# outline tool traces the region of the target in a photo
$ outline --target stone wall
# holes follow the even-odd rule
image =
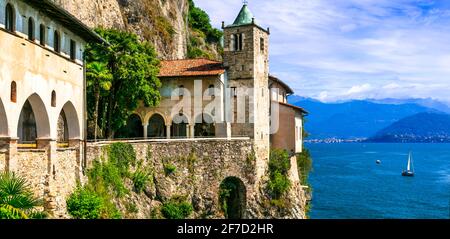
[[[238,177],[244,184],[246,189],[247,207],[247,215],[251,215],[258,200],[255,173],[255,162],[249,159],[253,153],[253,143],[248,139],[231,140],[209,139],[207,140],[190,140],[152,141],[132,143],[137,155],[137,160],[143,160],[144,165],[152,167],[154,174],[154,187],[150,193],[153,199],[157,198],[163,201],[176,196],[186,196],[192,203],[195,209],[194,218],[223,218],[219,205],[219,188],[222,181],[228,177]],[[106,150],[101,150],[106,144],[90,144],[87,149],[88,159],[104,157]],[[173,165],[177,168],[174,173],[167,175],[165,171],[165,165]],[[136,199],[135,203],[139,205],[142,200]]]
[[[27,179],[36,197],[43,198],[45,193],[46,183],[48,180],[48,156],[45,150],[34,149],[32,150],[19,150],[16,156],[17,164],[17,169],[16,173],[21,176]]]
[[[6,159],[6,152],[3,152],[0,148],[0,172],[4,171],[5,170],[6,162],[5,163]]]
[[[229,140],[223,139],[195,139],[152,141],[142,141],[130,142],[136,151],[137,159],[143,161],[143,165],[151,168],[154,173],[153,184],[145,190],[145,195],[132,194],[128,195],[125,201],[136,205],[139,210],[136,214],[126,217],[135,218],[149,218],[150,212],[166,200],[179,196],[186,197],[187,201],[191,202],[194,208],[193,218],[224,218],[219,202],[219,193],[220,185],[227,177],[235,177],[241,180],[245,187],[245,196],[246,200],[244,218],[305,218],[304,208],[305,204],[305,197],[296,173],[297,167],[291,169],[290,176],[292,183],[292,187],[287,196],[288,207],[282,210],[273,207],[265,192],[268,175],[258,178],[256,171],[260,171],[254,152],[255,148],[253,141],[247,138]],[[88,145],[87,151],[88,165],[92,165],[93,159],[107,158],[106,143],[93,143]],[[174,172],[169,174],[165,171],[165,165],[172,165],[176,168]],[[119,204],[119,208],[125,208],[125,206]],[[291,164],[296,165],[295,158]]]
[[[73,148],[67,149],[61,149],[57,150],[57,158],[54,162],[54,172],[52,180],[52,184],[54,191],[54,203],[55,211],[54,216],[57,218],[66,218],[68,217],[66,209],[66,200],[70,194],[74,191],[77,185],[78,178],[77,155],[77,149]]]

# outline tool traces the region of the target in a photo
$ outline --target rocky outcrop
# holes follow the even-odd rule
[[[187,0],[52,0],[78,18],[84,23],[90,27],[94,27],[117,28],[132,31],[141,37],[153,43],[160,57],[164,59],[179,59],[186,58],[188,33],[189,31],[186,17],[188,13],[188,4]]]
[[[125,218],[159,218],[161,205],[174,198],[181,197],[191,204],[194,210],[189,218],[225,218],[224,214],[219,201],[220,186],[226,179],[237,178],[242,184],[243,199],[238,206],[244,211],[242,218],[293,218],[300,219],[305,218],[305,206],[306,198],[297,178],[293,182],[292,186],[280,205],[274,205],[267,195],[267,175],[259,179],[256,175],[257,167],[256,158],[250,156],[254,154],[254,146],[252,140],[213,140],[157,142],[153,141],[132,143],[138,161],[142,161],[142,167],[152,169],[152,179],[142,193],[133,192],[132,180],[125,179],[125,184],[130,191],[126,198],[115,201],[117,206]],[[99,158],[107,158],[106,150],[102,150],[109,144],[93,143],[88,146],[87,153],[89,161]],[[173,167],[173,171],[169,172],[165,169],[169,166]]]

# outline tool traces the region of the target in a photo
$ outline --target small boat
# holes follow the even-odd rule
[[[414,176],[414,170],[412,157],[411,152],[409,154],[407,166],[407,169],[402,171],[402,176],[407,176],[411,177]]]
[[[381,160],[376,160],[376,164],[381,164]]]

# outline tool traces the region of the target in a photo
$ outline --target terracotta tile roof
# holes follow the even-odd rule
[[[294,92],[291,87],[284,82],[278,78],[272,75],[269,75],[269,79],[280,84],[284,87],[287,92],[287,94],[294,94]]]
[[[223,74],[225,72],[225,68],[223,66],[222,62],[214,61],[206,59],[186,59],[182,60],[169,60],[161,61],[161,66],[160,70],[159,77],[177,77],[200,76],[214,76]]]
[[[291,104],[281,102],[277,102],[281,105],[283,105],[294,109],[297,110],[301,111],[304,114],[309,114],[309,112],[302,108]]]

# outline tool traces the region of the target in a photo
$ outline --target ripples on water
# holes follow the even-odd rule
[[[311,218],[440,218],[450,218],[450,144],[308,144],[314,161],[314,168],[310,178],[313,189],[313,196]],[[409,150],[413,152],[415,177],[402,177],[401,173],[406,167]],[[376,160],[381,160],[381,164],[376,164]]]

